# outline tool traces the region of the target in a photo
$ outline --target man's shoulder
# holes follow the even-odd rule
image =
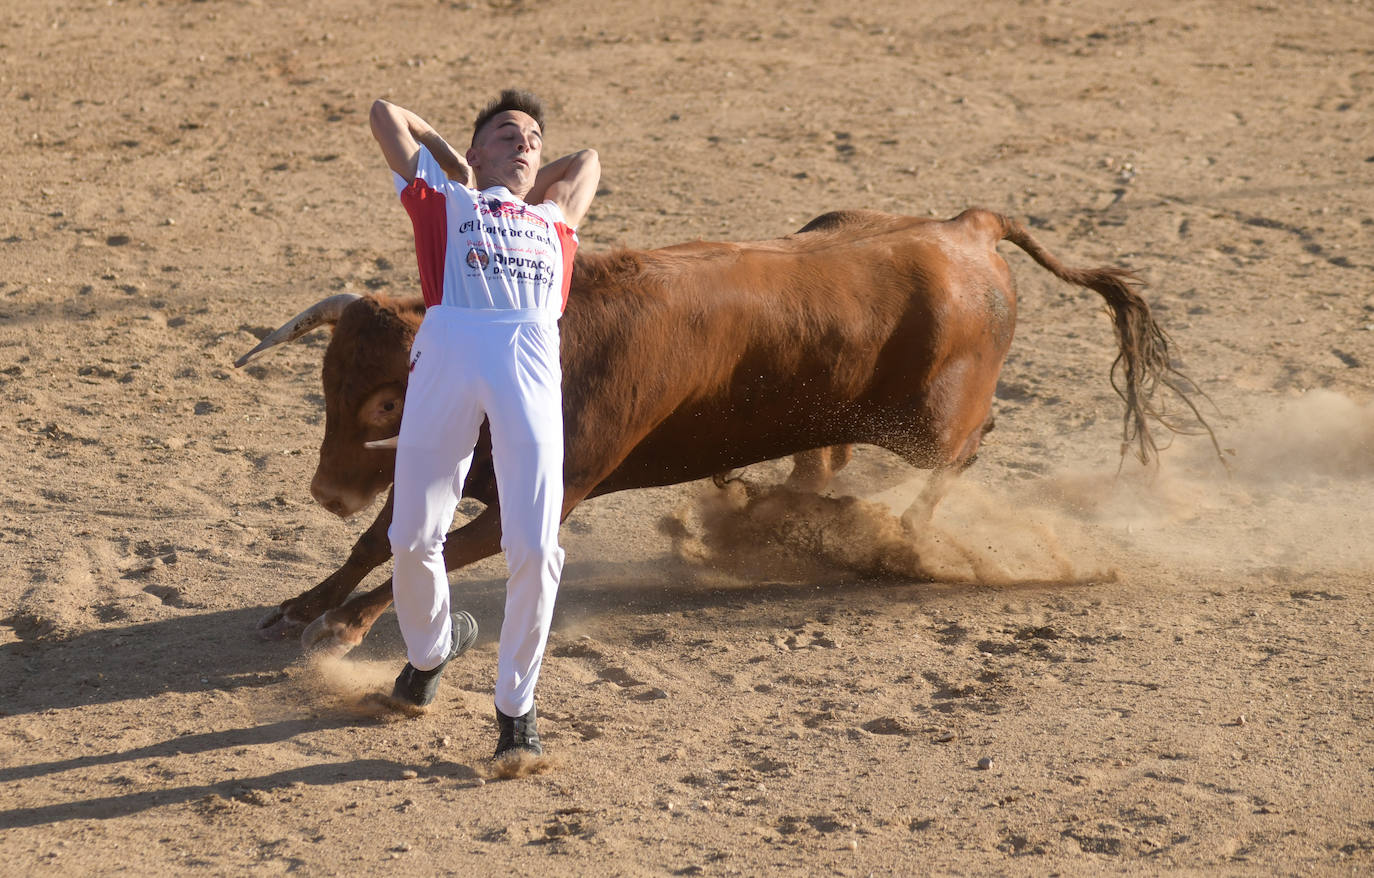
[[[449,192],[475,192],[463,183],[448,176],[440,164],[427,147],[421,145],[417,151],[414,179],[419,180],[432,189]]]
[[[537,205],[542,215],[551,222],[560,225],[566,225],[566,218],[558,202],[551,200],[547,200]]]

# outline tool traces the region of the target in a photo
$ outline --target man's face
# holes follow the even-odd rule
[[[496,184],[504,185],[519,197],[524,197],[533,185],[540,163],[542,147],[542,134],[536,121],[527,114],[516,110],[502,111],[486,123],[478,133],[466,155],[466,160],[473,170],[478,188],[485,188]]]

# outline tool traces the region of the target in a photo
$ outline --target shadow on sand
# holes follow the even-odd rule
[[[150,701],[168,693],[210,693],[290,684],[288,668],[303,657],[296,641],[263,642],[254,635],[261,608],[184,615],[151,623],[105,627],[57,640],[36,639],[0,645],[0,663],[23,670],[5,689],[1,716],[14,717],[122,701]],[[852,602],[904,602],[917,608],[928,600],[987,586],[884,580],[848,580],[837,577],[801,582],[742,582],[685,564],[659,562],[653,565],[592,563],[568,566],[553,630],[588,625],[607,631],[630,631],[636,617],[715,610],[732,626],[769,629],[805,616],[833,611]],[[259,776],[0,811],[0,829],[41,825],[74,819],[109,819],[167,805],[207,800],[206,807],[233,807],[222,798],[273,795],[272,791],[298,784],[317,786],[396,778],[404,766],[388,760],[356,759],[315,765]],[[390,721],[339,707],[311,705],[299,716],[233,729],[177,735],[143,747],[0,768],[0,783],[13,783],[91,767],[214,752],[280,742],[330,729],[380,726]],[[455,583],[453,605],[471,610],[483,628],[482,642],[496,640],[504,601],[504,579]],[[393,620],[385,615],[353,657],[362,660],[400,659],[403,649]],[[474,777],[471,767],[449,763],[414,768],[451,777]],[[1009,588],[1064,588],[1064,584],[1035,582]]]

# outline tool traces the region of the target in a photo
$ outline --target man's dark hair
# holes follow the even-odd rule
[[[506,111],[517,111],[525,113],[534,119],[542,134],[544,130],[544,108],[541,100],[531,92],[513,89],[507,89],[502,91],[499,97],[489,103],[478,115],[474,123],[472,138],[474,142],[481,129],[495,116]]]

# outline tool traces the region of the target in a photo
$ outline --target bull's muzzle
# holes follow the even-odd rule
[[[361,509],[366,503],[359,502],[359,498],[349,497],[346,492],[340,491],[317,473],[311,483],[311,495],[324,509],[337,516],[345,519],[350,517]]]

